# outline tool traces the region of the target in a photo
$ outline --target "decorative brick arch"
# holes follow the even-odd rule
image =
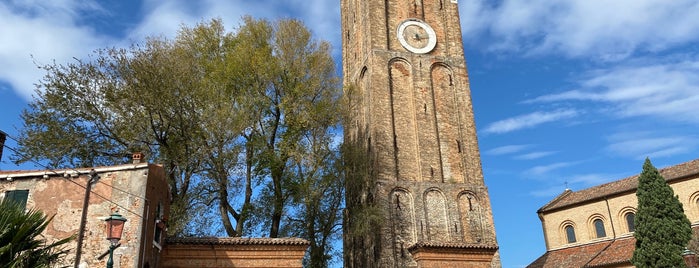
[[[427,236],[430,241],[448,241],[450,236],[448,226],[449,218],[447,212],[447,204],[445,196],[441,189],[434,187],[426,189],[423,196],[424,200],[425,216],[427,224]]]
[[[388,197],[390,201],[389,206],[392,236],[393,241],[392,245],[394,258],[399,259],[405,256],[405,252],[409,246],[417,242],[416,224],[413,195],[408,189],[401,187],[395,187],[390,193]]]
[[[396,166],[395,172],[398,180],[417,181],[421,180],[419,147],[415,142],[418,138],[418,124],[416,120],[415,87],[413,77],[413,67],[411,63],[402,57],[391,58],[388,64],[389,85],[391,122],[392,130],[392,144]]]
[[[637,211],[635,207],[628,206],[621,209],[618,214],[619,221],[617,222],[621,223],[622,228],[619,228],[625,232],[623,233],[628,233],[632,232],[631,227],[633,227],[631,222],[630,224],[629,219],[629,214],[633,214],[634,218]]]
[[[687,214],[695,216],[697,218],[699,218],[699,191],[695,192],[689,196],[688,203],[689,208],[688,208],[686,212]]]
[[[587,221],[588,231],[588,236],[593,239],[607,237],[608,221],[602,214],[597,213],[590,216]]]
[[[461,235],[466,243],[481,243],[484,236],[483,231],[484,217],[482,207],[479,197],[474,192],[468,191],[463,191],[458,194],[457,200],[459,212],[460,213],[459,218],[461,229],[457,234]]]
[[[559,226],[559,234],[560,232],[562,238],[562,242],[565,244],[575,243],[579,241],[577,224],[571,220],[564,220]],[[571,232],[570,234],[569,228],[572,228],[572,237],[570,237]]]

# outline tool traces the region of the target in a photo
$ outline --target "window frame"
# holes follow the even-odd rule
[[[577,241],[577,237],[575,233],[575,227],[571,224],[565,224],[563,228],[565,236],[565,241],[569,244],[578,242]]]
[[[592,224],[594,228],[595,232],[595,237],[598,238],[602,238],[607,237],[605,225],[603,219],[599,218],[595,218],[592,220]]]
[[[631,233],[634,232],[635,232],[635,212],[631,211],[624,214],[624,219],[626,223],[627,231]],[[629,216],[631,216],[631,221],[629,221]]]
[[[29,190],[27,189],[18,189],[14,190],[7,190],[5,193],[4,200],[7,199],[8,201],[12,201],[15,203],[19,204],[22,208],[22,209],[26,209],[26,207],[29,197]]]

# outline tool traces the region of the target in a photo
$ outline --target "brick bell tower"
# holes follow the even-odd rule
[[[345,267],[500,267],[497,244],[490,202],[482,172],[459,21],[457,0],[341,0],[344,86],[350,114],[345,123],[345,137],[348,172],[344,241]]]

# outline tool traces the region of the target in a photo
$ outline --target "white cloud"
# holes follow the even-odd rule
[[[574,175],[569,177],[564,180],[571,185],[581,185],[581,188],[585,188],[606,183],[611,181],[620,179],[620,177],[615,175],[605,174],[591,173],[593,174],[584,174]]]
[[[0,71],[0,81],[6,82],[20,95],[29,100],[34,90],[34,84],[43,76],[43,72],[36,68],[34,61],[41,65],[48,64],[55,60],[58,64],[70,61],[74,58],[84,58],[96,49],[114,46],[125,47],[133,43],[142,42],[146,36],[158,35],[173,38],[182,25],[192,26],[197,23],[214,18],[222,18],[230,31],[240,24],[240,19],[245,15],[273,20],[280,18],[299,18],[310,28],[317,39],[328,39],[334,44],[335,54],[339,54],[340,47],[339,20],[339,5],[333,1],[315,0],[302,1],[298,0],[280,2],[272,0],[254,1],[218,1],[150,0],[132,5],[128,11],[136,14],[134,21],[123,22],[109,21],[110,25],[128,25],[129,29],[118,29],[120,33],[100,33],[94,21],[95,17],[105,17],[109,19],[115,19],[110,12],[119,12],[125,10],[113,10],[113,6],[100,6],[101,2],[88,0],[61,0],[51,1],[29,0],[15,0],[8,2],[0,2],[0,25],[12,25],[0,29],[0,62],[4,63]]]
[[[210,0],[194,2],[183,0],[150,0],[144,5],[145,15],[142,21],[132,32],[131,37],[138,40],[153,34],[162,34],[170,37],[174,36],[182,24],[190,26],[196,23],[213,18],[221,18],[231,31],[240,24],[242,17],[248,15],[258,18],[265,18],[271,20],[282,18],[297,18],[302,20],[311,30],[316,38],[333,39],[333,43],[339,46],[340,39],[339,30],[339,5],[333,1],[315,0],[302,1],[298,0],[293,0],[281,2],[272,0],[252,1],[222,1]]]
[[[577,111],[569,109],[564,110],[558,110],[550,112],[539,112],[539,111],[502,120],[490,124],[482,131],[485,133],[493,133],[500,134],[522,129],[534,127],[541,124],[560,120],[572,118],[578,115]]]
[[[555,170],[571,166],[577,164],[576,162],[560,162],[556,163],[545,165],[536,166],[529,169],[524,172],[525,177],[526,176],[535,176],[539,177],[547,174]]]
[[[591,56],[602,59],[615,60],[623,59],[637,51],[657,51],[699,40],[699,2],[692,0],[667,1],[663,0],[624,0],[610,1],[602,0],[568,1],[543,0],[535,1],[506,0],[494,5],[490,0],[462,1],[461,12],[467,40],[483,40],[482,36],[490,36],[494,40],[488,40],[494,50],[531,53],[549,53],[553,52],[573,57],[584,57]]]
[[[84,56],[94,49],[110,44],[110,38],[96,33],[91,29],[78,24],[77,17],[81,12],[101,12],[100,8],[92,1],[76,1],[65,0],[61,1],[0,2],[0,24],[11,27],[0,27],[0,59],[4,66],[0,70],[0,80],[7,81],[13,89],[25,98],[29,99],[34,90],[34,85],[43,75],[42,71],[36,68],[35,61],[39,64],[49,64],[54,59],[59,62],[67,61],[74,57]]]
[[[695,137],[681,136],[663,136],[659,135],[653,136],[642,133],[621,133],[610,137],[610,143],[606,148],[606,150],[615,154],[639,160],[649,157],[654,158],[666,157],[695,151],[698,144],[699,143]]]
[[[532,160],[541,158],[557,153],[553,151],[539,151],[537,152],[533,152],[520,155],[516,156],[515,159],[526,160]]]
[[[699,123],[699,118],[696,114],[696,107],[699,107],[699,60],[685,60],[675,62],[650,64],[644,63],[639,63],[594,71],[589,73],[587,78],[579,81],[579,89],[539,97],[528,102],[590,101],[607,105],[609,110],[619,117],[640,116],[651,116],[674,121]]]
[[[491,149],[484,152],[485,154],[492,155],[500,155],[511,154],[519,152],[530,147],[530,145],[505,145],[507,146],[502,146]]]

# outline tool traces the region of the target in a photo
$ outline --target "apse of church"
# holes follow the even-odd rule
[[[345,141],[363,156],[353,159],[352,172],[347,173],[347,212],[345,226],[345,267],[489,267],[500,267],[489,196],[483,178],[460,30],[457,0],[342,0],[343,61],[344,83],[350,108],[350,118],[345,126]],[[357,217],[365,214],[372,207],[376,217]],[[359,231],[360,227],[370,223],[369,231]]]

